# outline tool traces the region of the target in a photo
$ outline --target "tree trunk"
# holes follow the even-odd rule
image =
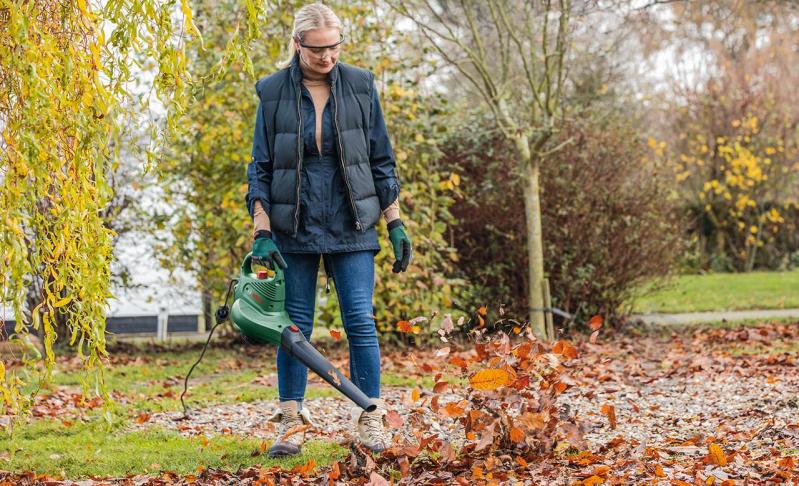
[[[515,141],[516,145],[524,170],[524,200],[528,257],[528,298],[529,320],[534,333],[539,339],[546,340],[552,339],[554,336],[548,336],[543,309],[545,307],[543,288],[544,274],[540,190],[540,161],[531,157],[528,136],[518,136]]]
[[[204,318],[204,327],[203,331],[208,331],[214,324],[213,316],[212,311],[212,290],[204,283],[202,287],[201,299],[202,311]]]

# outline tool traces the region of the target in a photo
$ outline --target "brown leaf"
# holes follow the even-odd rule
[[[389,410],[385,415],[385,419],[388,425],[393,428],[400,428],[403,426],[404,422],[402,418],[399,413],[393,410]]]
[[[479,390],[490,391],[495,390],[503,386],[509,385],[513,381],[511,376],[506,370],[498,368],[491,368],[481,370],[474,374],[470,379],[470,383],[473,388]]]
[[[449,382],[445,381],[438,381],[434,386],[434,392],[436,393],[440,393],[444,391],[447,387]]]
[[[136,423],[138,424],[142,424],[149,421],[151,417],[151,414],[147,413],[140,413],[136,418]]]
[[[376,471],[372,471],[369,478],[370,479],[369,486],[390,486],[390,484],[379,474]]]
[[[475,451],[479,451],[493,444],[495,437],[494,428],[495,430],[495,423],[493,423],[484,430],[480,440],[475,447]]]

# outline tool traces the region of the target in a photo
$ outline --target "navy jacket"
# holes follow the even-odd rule
[[[323,113],[323,124],[322,154],[318,153],[315,140],[316,116],[310,93],[300,82],[300,118],[302,122],[301,140],[293,146],[299,145],[301,173],[298,187],[299,203],[295,234],[287,224],[276,225],[274,219],[272,226],[274,239],[282,252],[323,253],[364,250],[380,251],[374,226],[375,216],[374,209],[384,209],[399,195],[399,183],[394,171],[395,160],[383,117],[378,95],[372,80],[371,73],[347,65],[348,72],[369,73],[369,107],[354,106],[355,111],[368,115],[368,126],[364,130],[368,135],[368,185],[374,188],[373,202],[358,200],[362,220],[364,207],[368,212],[369,222],[362,226],[357,225],[346,184],[341,172],[343,160],[339,158],[339,142],[334,121],[335,100],[331,93]],[[251,216],[254,202],[258,198],[271,219],[273,215],[272,192],[275,188],[274,171],[274,153],[268,144],[276,138],[267,133],[267,126],[275,126],[275,120],[270,124],[265,121],[264,97],[262,96],[257,110],[251,162],[248,167],[248,183],[247,205]],[[297,169],[296,163],[291,167],[283,167],[292,177]],[[286,194],[293,194],[293,188],[278,186]],[[353,98],[337,97],[356,105]],[[272,113],[277,115],[282,112],[273,106]],[[363,180],[354,182],[363,187]],[[296,120],[278,120],[290,123]],[[362,179],[363,173],[355,173]],[[261,80],[256,86],[263,85]]]

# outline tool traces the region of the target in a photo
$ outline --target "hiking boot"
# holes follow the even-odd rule
[[[268,458],[288,456],[301,453],[301,447],[304,441],[305,431],[314,426],[307,409],[304,408],[298,411],[300,403],[296,401],[279,402],[280,409],[268,420],[279,423],[278,434],[274,442],[268,450]]]
[[[386,412],[383,400],[379,399],[372,399],[377,406],[377,410],[368,413],[359,407],[352,408],[352,416],[356,423],[357,437],[362,444],[373,452],[381,452],[390,446],[390,440],[385,431],[383,418]]]

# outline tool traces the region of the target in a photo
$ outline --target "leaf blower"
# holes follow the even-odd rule
[[[183,398],[187,390],[188,380],[192,372],[202,359],[215,329],[230,317],[235,328],[251,343],[277,345],[306,366],[360,407],[367,411],[374,411],[377,407],[370,399],[308,342],[302,332],[291,320],[285,310],[285,284],[284,271],[286,265],[278,253],[274,269],[254,272],[252,268],[253,258],[250,252],[241,264],[239,278],[231,280],[225,299],[225,303],[216,312],[216,323],[210,332],[200,357],[189,370],[184,383],[184,390],[180,397],[184,412],[184,419],[189,417]],[[228,300],[232,288],[234,297],[232,308],[228,309]]]

